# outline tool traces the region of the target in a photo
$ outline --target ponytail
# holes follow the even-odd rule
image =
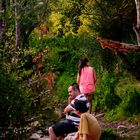
[[[87,65],[88,59],[86,58],[82,59],[79,61],[78,72],[80,77],[81,73],[82,68],[84,68],[84,67],[89,65]]]

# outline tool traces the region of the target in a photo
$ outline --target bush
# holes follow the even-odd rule
[[[103,131],[101,135],[100,140],[117,140],[118,138],[117,134],[116,133],[112,128],[107,128],[107,129]]]
[[[21,90],[19,87],[19,84],[1,69],[0,70],[0,92],[0,132],[0,137],[4,139],[16,139],[16,137],[18,137],[24,133],[21,132],[23,127],[27,124],[25,122],[27,118],[27,117],[31,116],[30,109],[30,105],[32,101],[32,98],[29,97],[29,90],[23,89],[25,90]]]
[[[56,93],[55,97],[56,95],[59,99],[61,104],[62,104],[66,101],[68,100],[68,88],[71,83],[76,82],[76,75],[71,74],[73,73],[68,73],[66,72],[61,75],[60,76],[56,83],[56,87],[57,87],[56,91],[55,95]]]
[[[123,110],[125,114],[129,116],[138,114],[139,112],[140,114],[140,100],[139,102],[140,98],[140,90],[133,88],[131,90],[131,88],[127,90],[126,93],[124,97],[121,105]]]
[[[105,72],[102,76],[99,85],[98,83],[96,87],[95,99],[97,99],[97,104],[96,106],[101,108],[103,110],[109,110],[113,109],[121,102],[121,98],[117,95],[115,91],[115,87],[118,81],[118,77],[113,73]]]

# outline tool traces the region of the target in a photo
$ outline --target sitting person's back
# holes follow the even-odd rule
[[[85,101],[75,100],[75,101],[74,105],[78,116],[79,114],[80,118],[80,123],[78,129],[79,129],[78,131],[75,135],[75,136],[65,138],[65,140],[99,140],[100,138],[101,133],[101,129],[99,124],[97,120],[94,116],[87,112],[88,110],[87,105],[86,107],[86,103]]]
[[[80,118],[79,133],[79,140],[84,140],[83,138],[83,134],[86,134],[88,138],[86,139],[89,140],[99,140],[101,133],[101,129],[99,124],[97,120],[94,116],[87,112],[86,113],[82,113],[80,117],[81,119]]]

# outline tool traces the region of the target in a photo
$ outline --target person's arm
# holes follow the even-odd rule
[[[65,106],[64,113],[65,114],[71,112],[73,110],[70,106],[69,104],[66,108]]]
[[[78,140],[79,138],[79,133],[77,132],[74,136],[74,140]]]
[[[88,140],[88,135],[87,134],[83,134],[83,140]]]
[[[77,82],[79,86],[80,81],[80,77],[78,72],[77,77]]]
[[[70,104],[67,106],[66,107],[64,110],[64,114],[68,113],[72,111],[75,111],[74,106],[74,100],[72,100]]]
[[[94,69],[93,67],[93,74],[94,84],[96,84],[97,79],[95,70]]]

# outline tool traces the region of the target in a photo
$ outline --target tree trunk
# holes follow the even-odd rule
[[[139,46],[140,44],[140,0],[135,0],[136,7],[137,17],[137,25],[134,25],[133,29],[134,29],[137,39],[137,42]]]
[[[16,34],[16,38],[15,49],[17,50],[20,44],[20,26],[19,13],[19,4],[17,0],[15,0],[15,20],[16,18],[15,24]]]
[[[7,1],[3,0],[0,2],[0,10],[5,10],[6,8],[6,2]]]
[[[0,12],[2,9],[2,1],[0,1]]]
[[[135,76],[136,79],[139,80],[140,80],[140,68],[139,64],[135,63],[137,64],[133,64],[130,59],[127,58],[127,54],[130,52],[140,52],[140,47],[139,45],[135,45],[131,44],[123,43],[116,41],[106,39],[99,37],[97,37],[97,39],[100,43],[102,48],[104,49],[106,49],[104,48],[109,49],[115,52],[115,54],[119,56],[122,61],[125,65],[127,70],[130,72],[131,72],[132,75]]]
[[[0,18],[0,40],[1,42],[2,35],[5,29],[5,25],[4,20],[1,16]],[[3,0],[1,1],[0,2],[0,13],[1,11],[4,12],[6,11],[6,2],[7,1]]]

